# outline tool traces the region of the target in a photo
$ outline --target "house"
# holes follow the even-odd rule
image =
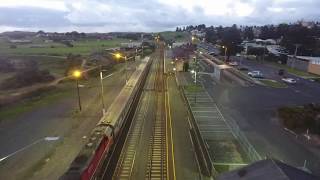
[[[320,57],[301,56],[288,55],[287,64],[289,66],[299,70],[315,74],[320,75]]]
[[[194,30],[192,30],[191,33],[192,35],[198,37],[198,38],[202,38],[205,37],[206,33],[201,31],[199,31],[196,29]]]
[[[317,180],[320,178],[314,175],[313,175],[306,171],[286,164],[280,161],[273,159],[265,159],[246,166],[242,168],[228,172],[222,174],[218,176],[217,180]]]

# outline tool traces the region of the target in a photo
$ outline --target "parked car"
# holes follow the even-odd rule
[[[214,52],[209,52],[208,54],[212,56],[216,56],[216,53]]]
[[[296,82],[296,80],[292,78],[282,78],[282,82],[283,81],[290,84],[295,84]]]
[[[238,62],[234,61],[232,62],[227,63],[231,66],[238,66]]]
[[[240,66],[238,66],[238,70],[243,71],[249,71],[248,67]]]
[[[250,77],[257,78],[263,78],[264,77],[262,73],[259,71],[250,71],[252,72],[248,72],[248,74]]]

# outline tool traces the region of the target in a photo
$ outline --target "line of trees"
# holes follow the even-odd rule
[[[176,31],[187,31],[198,30],[206,33],[205,37],[206,41],[214,44],[218,44],[223,45],[228,47],[228,56],[233,55],[242,50],[237,46],[244,40],[252,41],[255,38],[264,39],[262,40],[271,39],[278,40],[280,43],[280,45],[286,48],[290,54],[293,54],[297,45],[299,46],[299,55],[316,56],[320,56],[320,23],[318,22],[313,23],[309,26],[305,26],[301,21],[300,23],[290,24],[269,25],[261,26],[242,26],[232,25],[231,27],[227,27],[217,26],[218,27],[211,26],[207,27],[203,24],[194,26],[192,25],[181,28],[177,27]]]

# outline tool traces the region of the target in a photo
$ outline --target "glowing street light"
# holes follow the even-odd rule
[[[82,110],[80,97],[79,86],[79,79],[82,75],[81,71],[79,70],[75,70],[72,74],[73,76],[76,80],[77,91],[78,99],[79,110],[81,111]]]
[[[121,54],[120,53],[116,53],[114,56],[118,59],[122,58]]]
[[[73,77],[75,77],[77,79],[81,77],[81,71],[77,70],[76,70],[72,73]]]

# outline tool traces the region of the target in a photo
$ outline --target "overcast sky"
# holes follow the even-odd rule
[[[176,26],[203,24],[210,25],[229,25],[233,24],[252,25],[275,24],[285,22],[294,22],[302,19],[320,21],[320,0],[0,0],[0,32],[15,30],[23,30],[36,31],[40,30],[61,32],[74,30],[84,32],[101,32],[124,31],[146,31],[151,32],[167,30],[174,30]]]

